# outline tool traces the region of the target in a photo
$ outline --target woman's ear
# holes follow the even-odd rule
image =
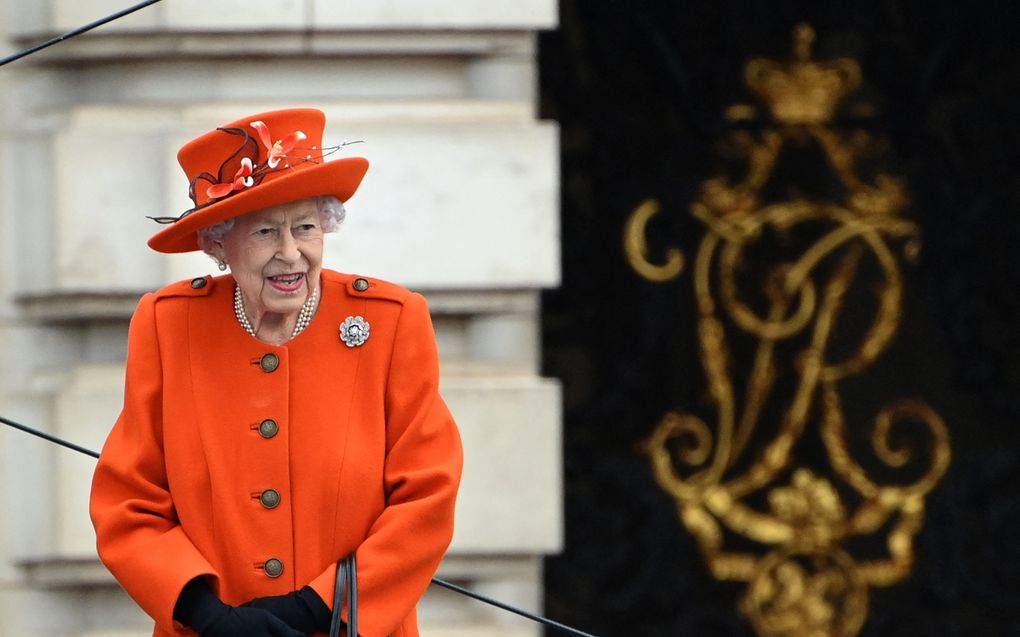
[[[214,240],[209,246],[209,253],[218,263],[226,263],[226,253],[222,241]]]

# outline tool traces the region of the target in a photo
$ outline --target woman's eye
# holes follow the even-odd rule
[[[275,229],[266,227],[268,228],[261,228],[256,230],[254,234],[261,236],[267,236],[273,233]]]

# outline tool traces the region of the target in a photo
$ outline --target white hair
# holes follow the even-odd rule
[[[330,195],[314,196],[323,232],[328,233],[337,231],[345,218],[346,212],[342,202],[337,197]],[[233,228],[236,216],[212,225],[199,229],[197,233],[199,245],[202,251],[214,258],[212,251],[214,245],[223,241],[225,237]]]

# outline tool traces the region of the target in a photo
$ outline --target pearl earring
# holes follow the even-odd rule
[[[219,262],[218,260],[218,269],[221,271],[226,271],[227,267],[227,265],[224,261],[220,260]]]

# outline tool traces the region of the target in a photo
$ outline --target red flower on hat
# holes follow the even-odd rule
[[[250,158],[246,157],[241,160],[241,166],[236,172],[231,182],[215,184],[209,187],[206,192],[207,196],[211,199],[221,198],[231,193],[253,185],[254,181],[252,177],[254,169],[253,164]]]
[[[297,143],[307,138],[306,134],[299,130],[280,140],[273,142],[267,126],[263,121],[254,121],[249,124],[256,130],[261,141],[268,153],[267,164],[269,168],[276,168],[281,159],[285,158],[287,153],[294,149]]]

